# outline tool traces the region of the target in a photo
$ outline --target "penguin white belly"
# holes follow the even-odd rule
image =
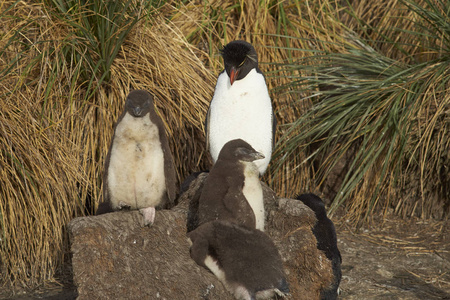
[[[210,104],[209,123],[209,136],[210,150],[213,161],[216,162],[219,153],[225,143],[231,140],[240,138],[246,141],[256,150],[264,154],[265,158],[260,160],[255,161],[261,175],[265,171],[269,163],[272,152],[272,122],[273,114],[271,101],[263,75],[257,72],[254,68],[245,78],[234,82],[234,84],[230,85],[228,76],[225,71],[219,76],[214,96]]]
[[[253,211],[255,216],[256,229],[264,231],[265,221],[265,213],[263,197],[263,193],[261,183],[259,179],[258,172],[255,168],[256,167],[254,163],[244,163],[246,164],[244,172],[245,179],[243,189],[243,194],[247,200]]]
[[[224,282],[226,279],[224,271],[219,267],[219,265],[215,259],[214,259],[209,255],[207,255],[204,261],[205,266],[221,281]]]
[[[164,155],[159,138],[159,134],[157,126],[152,123],[148,115],[141,118],[135,118],[127,113],[116,128],[113,144],[111,151],[110,164],[108,170],[108,184],[110,192],[110,196],[113,209],[119,208],[122,204],[129,205],[131,209],[139,209],[158,205],[164,196],[165,192]]]

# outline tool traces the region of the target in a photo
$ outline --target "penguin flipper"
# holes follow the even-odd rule
[[[165,176],[166,188],[168,199],[171,207],[174,203],[175,205],[175,200],[178,192],[177,183],[177,177],[174,163],[173,158],[171,153],[164,153],[164,164],[166,173]],[[167,151],[170,152],[170,149]]]
[[[205,131],[206,147],[207,152],[209,149],[209,137],[210,121],[210,113],[211,107],[209,107],[205,118],[205,125],[204,123],[205,129]]]
[[[169,144],[167,136],[165,133],[165,129],[161,119],[160,118],[154,120],[158,127],[159,133],[159,137],[164,157],[164,161],[165,181],[167,197],[169,203],[165,203],[170,207],[175,204],[175,200],[178,193],[177,180],[177,176],[173,156]]]
[[[207,269],[209,268],[205,265],[205,261],[208,255],[209,247],[209,243],[207,238],[203,235],[204,233],[205,226],[196,229],[188,233],[188,237],[192,243],[190,250],[190,255],[193,260],[199,265]],[[209,227],[209,223],[208,225],[205,227]]]
[[[251,228],[255,228],[256,224],[256,219],[255,214],[248,201],[242,193],[243,186],[237,189],[235,188],[231,188],[230,183],[228,183],[227,190],[225,195],[222,199],[224,206],[229,213],[238,224],[250,227]]]
[[[223,206],[228,210],[226,211],[233,212],[236,208],[235,206],[237,202],[235,195],[239,194],[237,193],[231,188],[232,184],[229,178],[227,178],[225,187],[226,189],[221,191],[220,195],[220,199],[222,199]]]
[[[272,148],[274,149],[276,144],[275,139],[276,133],[277,121],[276,116],[273,110],[272,111]]]

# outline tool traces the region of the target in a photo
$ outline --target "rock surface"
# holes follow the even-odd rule
[[[158,210],[153,227],[140,227],[141,216],[138,211],[118,212],[97,216],[76,218],[69,223],[74,282],[77,287],[78,299],[201,299],[233,300],[217,278],[207,270],[200,267],[190,258],[188,241],[186,237],[187,216],[192,213],[192,203],[198,195],[207,174],[201,174],[191,182],[188,189],[181,195],[178,205],[171,210]],[[264,183],[263,185],[267,216],[266,233],[273,239],[281,254],[290,286],[291,294],[290,299],[318,299],[320,290],[331,283],[331,265],[323,253],[316,248],[316,240],[310,229],[315,222],[314,213],[299,201],[290,199],[278,199]]]

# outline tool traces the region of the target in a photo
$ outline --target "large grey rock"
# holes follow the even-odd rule
[[[180,198],[178,206],[170,210],[157,211],[155,222],[152,227],[140,227],[140,215],[138,211],[112,213],[98,216],[76,218],[69,223],[74,280],[80,299],[206,299],[229,300],[233,299],[213,274],[197,265],[189,256],[189,245],[186,235],[187,214],[195,215],[195,200],[199,195],[200,190],[207,175],[201,173],[190,185]],[[278,199],[268,186],[263,185],[267,217],[266,233],[272,238],[280,251],[291,288],[291,299],[319,299],[320,289],[331,283],[331,265],[322,252],[316,249],[316,241],[311,229],[315,222],[314,213],[299,201],[290,199]]]
[[[142,228],[140,224],[141,214],[137,211],[112,213],[99,216],[77,218],[70,223],[72,260],[74,281],[78,289],[79,299],[201,299],[209,294],[214,299],[231,299],[220,283],[211,273],[205,271],[189,258],[189,245],[185,234],[186,218],[182,213],[169,211],[157,211],[154,226]]]

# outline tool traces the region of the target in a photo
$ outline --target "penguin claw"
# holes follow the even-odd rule
[[[141,225],[142,227],[149,226],[153,225],[155,218],[155,216],[156,212],[155,207],[149,207],[141,209],[139,211],[143,216],[143,220],[142,218]]]
[[[122,201],[120,201],[118,207],[119,210],[125,209],[129,209],[130,207],[130,205]]]

